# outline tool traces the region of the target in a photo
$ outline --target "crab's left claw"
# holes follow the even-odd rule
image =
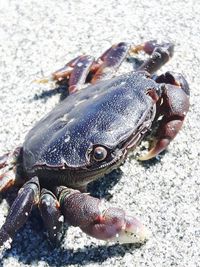
[[[139,161],[144,161],[149,160],[155,157],[160,153],[166,149],[170,142],[170,140],[166,138],[163,138],[163,139],[156,141],[152,149],[149,150],[148,153],[139,157],[138,158]]]
[[[152,149],[145,155],[139,158],[139,160],[148,160],[154,157],[163,151],[164,151],[180,130],[183,124],[186,115],[189,109],[189,86],[186,80],[181,74],[172,72],[168,72],[156,78],[157,83],[164,83],[161,87],[161,95],[162,103],[159,108],[162,118],[159,123],[157,130],[155,134],[155,139],[156,141]]]
[[[127,243],[144,243],[149,237],[149,230],[146,229],[144,225],[134,218],[126,215],[125,211],[121,209],[112,207],[105,207],[107,206],[105,202],[93,197],[75,190],[64,187],[58,187],[56,194],[59,200],[61,207],[61,211],[65,218],[65,221],[71,225],[80,227],[82,231],[91,236],[102,240],[114,242]]]
[[[184,117],[185,116],[180,117],[182,116],[177,117],[173,116],[176,118],[171,117],[173,118],[169,121],[164,116],[159,127],[157,131],[157,134],[155,143],[152,149],[145,155],[140,157],[139,160],[143,161],[148,160],[156,156],[167,148],[171,141],[172,140],[173,140],[181,128],[183,123]],[[188,105],[187,108],[188,110]]]

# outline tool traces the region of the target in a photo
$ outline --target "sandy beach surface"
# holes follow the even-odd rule
[[[60,101],[60,95],[48,90],[54,85],[37,84],[32,81],[61,67],[69,60],[83,53],[97,57],[110,46],[114,43],[125,41],[137,44],[150,39],[169,40],[175,43],[175,53],[173,59],[163,67],[159,73],[171,70],[183,73],[189,83],[191,91],[191,105],[182,130],[175,140],[170,145],[167,151],[154,160],[142,164],[132,157],[119,169],[108,175],[90,188],[92,194],[109,200],[112,205],[123,208],[141,220],[148,226],[152,233],[150,240],[143,246],[107,244],[87,236],[77,228],[69,228],[60,246],[55,249],[51,248],[45,235],[45,230],[38,212],[34,211],[24,227],[18,231],[12,243],[11,249],[1,253],[0,266],[11,267],[35,266],[39,267],[56,266],[94,266],[167,267],[171,266],[188,267],[195,267],[200,266],[200,168],[199,160],[200,150],[200,93],[199,89],[200,79],[199,71],[200,63],[200,1],[128,0],[121,1],[115,0],[105,1],[79,0],[45,0],[41,1],[31,0],[0,1],[0,141],[0,155],[12,149],[23,142],[25,136],[32,126]],[[4,223],[9,205],[16,193],[12,191],[0,197],[0,225]],[[122,73],[133,67],[125,63],[121,69]]]

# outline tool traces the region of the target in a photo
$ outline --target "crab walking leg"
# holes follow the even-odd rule
[[[81,56],[78,56],[70,61],[61,68],[57,70],[50,75],[46,77],[36,80],[35,81],[35,82],[40,83],[48,83],[50,81],[58,81],[58,82],[63,80],[64,79],[68,79],[76,63],[80,60]]]
[[[91,81],[92,84],[96,83],[98,81],[103,79],[107,79],[112,78],[114,74],[120,66],[126,57],[130,48],[130,46],[128,43],[124,42],[120,42],[120,43],[114,45],[107,50],[101,55],[97,61],[99,63],[99,67],[95,69],[97,70],[96,71]]]
[[[68,89],[70,94],[75,92],[83,86],[85,82],[92,65],[94,61],[94,58],[90,56],[81,56],[74,66],[74,67],[69,78],[69,89]]]
[[[10,243],[13,237],[20,227],[22,227],[26,221],[32,209],[32,206],[38,202],[39,196],[39,182],[37,177],[33,177],[31,180],[24,184],[24,186],[20,189],[17,197],[13,203],[10,209],[7,217],[5,222],[0,230],[0,246],[4,245],[6,242]]]
[[[143,243],[148,239],[149,235],[149,231],[145,228],[143,224],[136,219],[132,217],[127,215],[125,211],[121,209],[112,207],[107,207],[106,203],[85,193],[82,193],[77,190],[75,190],[64,187],[56,187],[56,194],[59,200],[61,207],[61,211],[64,216],[66,222],[71,225],[80,227],[82,231],[91,236],[100,239],[114,242],[127,243]]]
[[[150,159],[154,157],[161,152],[166,149],[169,144],[175,137],[181,128],[186,115],[189,109],[189,87],[187,82],[181,74],[177,74],[168,72],[165,74],[157,77],[156,81],[160,83],[164,82],[161,97],[163,101],[160,107],[160,114],[163,115],[156,133],[155,136],[156,142],[154,147],[149,151],[147,155],[140,157],[139,160],[146,160]]]
[[[170,57],[172,57],[174,52],[174,45],[172,43],[168,42],[164,42],[160,43],[156,40],[150,40],[138,45],[131,46],[130,51],[131,52],[135,53],[139,53],[139,52],[143,51],[149,55],[151,55],[155,49],[156,48],[160,47],[167,48],[170,54]]]
[[[173,44],[169,42],[163,43],[158,43],[156,40],[152,40],[144,43],[143,44],[134,46],[130,48],[130,52],[137,53],[141,51],[143,51],[151,56],[136,70],[144,70],[152,74],[162,67],[165,63],[167,63],[172,56],[173,56],[174,50],[174,46]]]
[[[75,58],[70,61],[63,67],[53,73],[52,72],[51,79],[56,81],[60,81],[66,78],[68,78],[72,71],[74,67],[77,63],[80,60],[81,56],[79,56]]]
[[[111,47],[104,52],[95,62],[93,57],[85,56],[80,56],[67,63],[65,67],[53,73],[52,76],[53,80],[60,80],[64,78],[70,77],[68,83],[73,85],[75,79],[75,82],[78,77],[82,77],[79,73],[80,73],[80,66],[85,64],[85,59],[91,59],[91,64],[84,74],[81,80],[80,86],[84,83],[86,79],[88,74],[89,74],[89,82],[93,83],[93,84],[100,80],[105,79],[111,78],[119,67],[123,61],[126,57],[130,48],[130,44],[123,42],[116,44]],[[89,72],[88,71],[89,68]]]
[[[21,151],[21,147],[17,147],[13,152],[9,152],[0,157],[0,192],[7,190],[10,187],[16,183],[19,182],[21,183],[23,181],[18,181],[16,178],[15,170],[18,162],[20,159]]]
[[[57,199],[54,194],[50,191],[45,189],[42,189],[39,203],[39,207],[41,215],[43,219],[44,224],[46,227],[48,232],[48,236],[50,241],[55,244],[59,242],[62,236],[61,231],[64,219],[63,215],[61,213],[60,209],[60,205]]]
[[[0,157],[0,169],[1,169],[6,166],[8,161],[9,155],[9,153],[6,153]]]
[[[112,77],[126,57],[130,48],[129,44],[125,42],[121,42],[112,46],[108,49],[95,61],[93,57],[85,55],[78,56],[69,62],[62,68],[52,73],[49,77],[45,77],[35,81],[41,83],[46,83],[50,81],[55,81],[59,82],[65,79],[69,79],[69,92],[72,93],[76,91],[85,83],[86,79],[93,84],[103,79],[107,79]]]
[[[4,167],[8,166],[8,168],[10,168],[14,166],[15,164],[16,166],[17,161],[21,154],[22,147],[17,147],[14,151],[8,152],[1,156],[0,157],[0,169],[4,168]]]
[[[36,82],[41,83],[46,83],[50,81],[55,81],[60,82],[65,79],[69,80],[68,81],[69,89],[68,89],[70,94],[73,93],[79,89],[85,82],[92,65],[96,65],[92,63],[94,63],[94,58],[90,56],[86,55],[82,55],[75,58],[69,62],[62,68],[58,70],[53,73],[48,77],[43,78],[39,80],[36,80]]]
[[[12,170],[8,170],[10,171],[7,171],[4,173],[0,175],[0,192],[6,191],[9,188],[14,185],[16,179],[15,178],[15,172]]]
[[[90,56],[84,55],[83,55],[74,59],[68,63],[67,62],[66,66],[52,74],[52,79],[55,80],[60,81],[65,78],[69,78],[68,84],[69,88],[68,89],[70,94],[75,92],[82,87],[85,82],[92,65],[94,61],[94,58]]]

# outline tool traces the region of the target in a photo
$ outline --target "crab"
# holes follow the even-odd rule
[[[159,42],[152,40],[139,45],[133,45],[123,42],[113,45],[96,60],[92,57],[87,55],[81,55],[72,60],[63,67],[39,82],[45,82],[51,80],[65,85],[69,95],[47,115],[36,124],[27,135],[22,145],[0,157],[0,192],[4,191],[14,185],[21,187],[0,230],[0,246],[10,243],[18,229],[24,225],[33,207],[38,206],[48,233],[48,237],[51,242],[57,243],[61,238],[63,223],[80,228],[85,233],[98,239],[115,242],[126,243],[144,243],[149,237],[149,230],[137,219],[122,209],[110,206],[104,201],[87,194],[87,185],[91,182],[120,166],[151,129],[156,124],[153,134],[155,141],[153,146],[145,155],[140,157],[139,160],[149,160],[165,150],[171,141],[180,130],[189,107],[189,86],[182,74],[173,72],[157,75],[156,71],[172,57],[175,46],[169,42]],[[136,70],[114,77],[114,75],[121,64],[131,54],[138,54],[142,52],[148,56]]]

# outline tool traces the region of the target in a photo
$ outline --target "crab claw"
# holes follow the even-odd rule
[[[95,222],[91,224],[86,227],[82,227],[81,229],[88,234],[96,238],[107,241],[113,242],[124,243],[122,244],[129,243],[143,243],[148,240],[150,235],[150,231],[139,221],[133,217],[125,215],[125,212],[121,209],[110,207],[105,211],[103,215],[99,216],[99,217]]]
[[[134,218],[130,216],[126,215],[125,211],[121,209],[113,207],[107,207],[107,203],[103,201],[88,195],[89,194],[80,193],[79,191],[62,187],[58,187],[56,194],[59,199],[61,206],[61,211],[65,218],[65,220],[69,225],[76,226],[80,227],[82,231],[91,236],[102,240],[114,242],[125,243],[144,243],[150,236],[149,232],[141,222]]]
[[[155,157],[160,153],[166,149],[170,142],[170,140],[166,138],[164,140],[164,138],[160,140],[159,140],[154,144],[153,148],[149,151],[148,152],[148,153],[144,155],[139,157],[138,160],[143,161],[149,160]]]
[[[111,238],[109,241],[117,242],[125,244],[126,243],[143,243],[147,241],[150,237],[151,234],[149,229],[148,229],[138,220],[137,219],[130,216],[126,216],[125,218],[125,222],[124,226],[119,233],[116,234],[115,237]]]

